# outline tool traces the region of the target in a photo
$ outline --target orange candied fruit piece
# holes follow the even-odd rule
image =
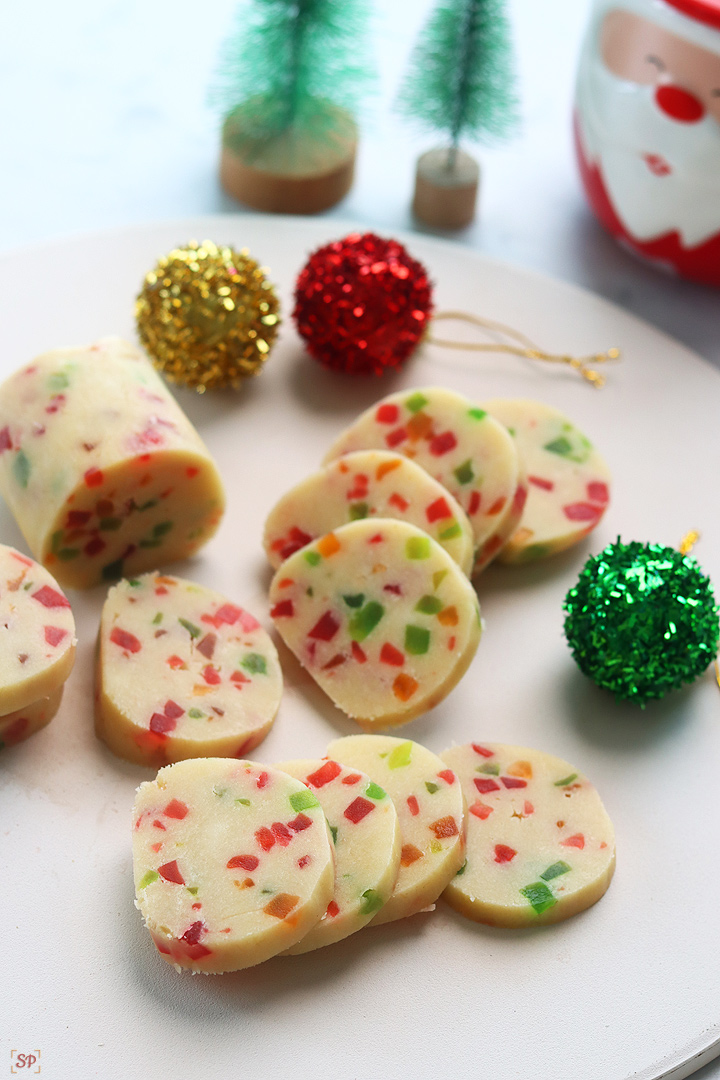
[[[316,546],[319,553],[324,557],[328,557],[340,551],[341,545],[334,533],[330,532],[317,541]]]
[[[421,851],[415,846],[411,844],[407,844],[402,846],[401,855],[401,865],[406,867],[423,857],[423,852]]]
[[[441,611],[437,616],[439,623],[444,626],[456,626],[458,622],[458,614],[455,606],[449,606]]]
[[[506,771],[508,775],[525,778],[532,778],[533,774],[531,763],[524,760],[518,760],[508,767]]]
[[[399,673],[393,683],[393,691],[396,697],[404,702],[409,700],[417,691],[419,684],[413,677],[405,673]]]
[[[379,481],[386,475],[400,466],[401,462],[397,459],[392,461],[387,461],[382,463],[377,467],[376,474],[376,479]]]

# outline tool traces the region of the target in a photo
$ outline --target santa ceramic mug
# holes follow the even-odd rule
[[[595,0],[578,74],[575,123],[576,147],[581,176],[588,200],[602,224],[635,253],[687,277],[720,287],[720,0]]]

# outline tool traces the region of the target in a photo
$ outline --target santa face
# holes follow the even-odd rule
[[[692,248],[720,231],[720,55],[633,11],[614,8],[605,12],[581,67],[578,84],[578,120],[583,151],[599,168],[611,203],[629,238],[643,241],[676,231],[683,246]],[[708,30],[708,39],[720,39],[716,31]]]

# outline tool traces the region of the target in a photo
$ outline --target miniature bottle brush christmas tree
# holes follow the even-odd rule
[[[237,11],[235,32],[225,44],[217,84],[210,97],[223,114],[221,181],[228,193],[256,209],[281,212],[314,213],[333,205],[345,195],[352,183],[357,133],[355,111],[361,92],[371,79],[364,46],[365,4],[360,0],[246,0]]]
[[[490,142],[507,138],[518,120],[509,27],[502,0],[440,0],[422,32],[411,58],[411,66],[401,87],[398,103],[401,112],[425,128],[445,134],[448,145],[428,151],[418,160],[413,210],[418,218],[431,226],[457,228],[468,224],[474,217],[479,171],[476,160],[460,149],[460,140],[469,138]]]

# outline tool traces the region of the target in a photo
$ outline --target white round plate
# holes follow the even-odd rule
[[[643,711],[617,702],[578,674],[562,635],[562,600],[588,555],[617,537],[676,545],[691,527],[702,531],[696,558],[720,581],[720,374],[681,345],[591,294],[414,234],[404,240],[436,282],[436,305],[495,318],[523,331],[546,349],[583,354],[619,345],[624,360],[608,368],[607,386],[598,392],[572,372],[510,357],[455,352],[427,344],[394,378],[357,380],[326,372],[304,354],[290,317],[293,282],[311,249],[344,234],[337,221],[225,216],[151,226],[24,250],[0,260],[3,377],[41,351],[116,333],[134,339],[133,298],[157,256],[193,237],[248,247],[279,286],[285,321],[266,371],[241,393],[177,394],[215,455],[230,494],[227,515],[216,538],[192,562],[171,567],[245,604],[270,628],[266,592],[270,576],[259,545],[265,516],[280,494],[317,468],[326,447],[360,410],[396,388],[441,384],[473,397],[528,396],[557,405],[573,418],[607,457],[614,476],[612,504],[589,543],[543,564],[517,569],[492,567],[477,583],[487,629],[469,673],[444,703],[400,731],[438,752],[454,742],[492,740],[536,747],[571,761],[594,781],[617,828],[618,862],[615,880],[599,904],[565,923],[532,931],[503,931],[472,924],[439,903],[434,913],[368,930],[325,950],[221,977],[177,975],[157,954],[133,904],[129,813],[135,787],[152,773],[114,758],[92,733],[92,659],[104,589],[71,594],[81,644],[61,711],[48,728],[0,756],[0,848],[4,925],[0,965],[4,1002],[0,1039],[0,1073],[16,1054],[39,1052],[44,1077],[175,1080],[181,1075],[328,1080],[491,1077],[497,1080],[681,1080],[720,1051],[720,793],[720,693],[710,671],[693,686]],[[263,762],[323,755],[330,739],[355,731],[282,648],[287,688],[274,729],[255,754]],[[0,511],[0,541],[25,546],[10,514]]]

